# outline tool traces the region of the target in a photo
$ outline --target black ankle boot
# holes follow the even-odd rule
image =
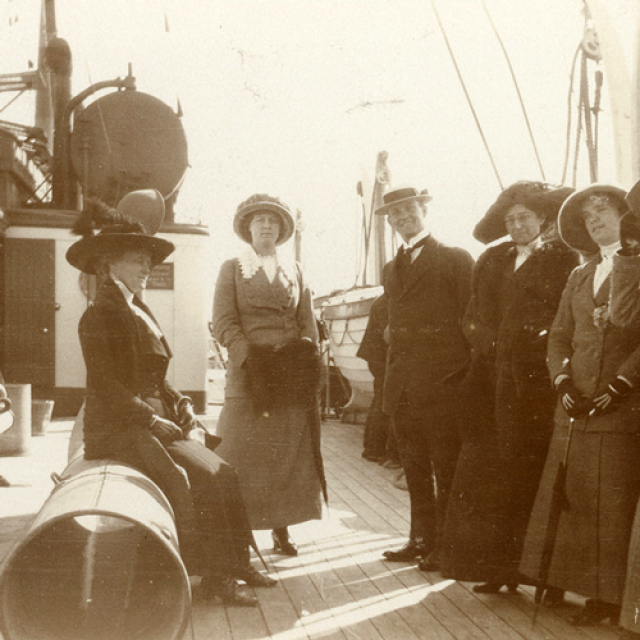
[[[287,527],[272,530],[272,537],[274,545],[274,550],[293,557],[298,555],[298,550],[297,546],[290,536]]]
[[[575,626],[589,626],[594,625],[609,619],[612,625],[617,625],[620,612],[620,606],[593,599],[588,599],[582,611],[570,619],[571,624]]]
[[[238,585],[236,581],[228,575],[217,574],[205,576],[202,579],[201,585],[206,599],[217,597],[225,604],[234,606],[256,606],[258,601],[256,597]]]

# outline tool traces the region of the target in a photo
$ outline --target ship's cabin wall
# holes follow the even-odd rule
[[[0,304],[10,305],[1,316],[3,322],[2,359],[1,366],[8,383],[31,383],[33,397],[56,400],[54,416],[75,416],[83,400],[86,375],[77,333],[78,321],[95,293],[95,279],[80,273],[66,262],[65,254],[76,238],[70,231],[77,212],[11,209],[4,212],[8,225],[4,233],[4,250],[0,259],[0,269],[4,268],[3,289]],[[209,237],[206,228],[196,225],[171,224],[163,226],[157,235],[176,244],[175,252],[153,272],[143,298],[153,311],[174,353],[167,377],[175,386],[192,397],[200,413],[206,411],[208,328],[211,279],[206,277],[209,263]]]

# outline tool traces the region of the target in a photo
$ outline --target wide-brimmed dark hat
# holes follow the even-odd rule
[[[233,222],[233,228],[236,234],[244,241],[251,244],[252,240],[249,230],[249,225],[252,215],[258,212],[263,212],[276,213],[280,218],[282,222],[281,232],[275,244],[279,246],[292,237],[295,230],[295,222],[291,212],[288,206],[278,198],[270,196],[266,194],[254,194],[238,205]]]
[[[487,244],[506,236],[508,232],[505,222],[505,216],[512,206],[520,204],[542,216],[546,222],[551,222],[556,218],[563,201],[575,190],[569,187],[550,185],[546,183],[537,181],[519,181],[503,190],[498,197],[475,227],[473,233],[474,238],[483,243]]]
[[[419,202],[428,202],[433,199],[429,194],[427,189],[419,190],[414,187],[408,186],[399,186],[390,190],[383,195],[383,205],[375,210],[375,215],[384,215],[388,214],[390,208],[401,203],[415,200]]]
[[[585,225],[582,207],[587,199],[594,195],[605,195],[610,197],[622,214],[629,208],[625,199],[627,193],[625,189],[617,185],[598,183],[594,183],[576,192],[566,199],[561,208],[558,219],[558,228],[561,239],[570,247],[584,253],[590,254],[599,251],[599,246],[590,236]]]
[[[150,235],[141,220],[130,217],[139,214],[141,219],[149,221],[156,229],[160,226],[164,217],[164,201],[161,195],[154,190],[145,190],[130,193],[120,201],[125,204],[113,210],[100,203],[88,202],[82,212],[74,230],[84,236],[69,248],[66,254],[67,261],[73,266],[83,272],[92,275],[96,274],[96,258],[106,254],[120,254],[132,250],[142,250],[150,253],[152,266],[156,266],[164,261],[176,248],[170,241]]]

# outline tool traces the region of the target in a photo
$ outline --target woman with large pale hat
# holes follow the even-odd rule
[[[560,206],[573,189],[531,181],[520,181],[503,190],[475,227],[474,236],[483,243],[492,245],[478,258],[474,272],[472,295],[463,323],[463,330],[472,347],[472,361],[464,383],[473,403],[451,493],[445,536],[448,546],[443,565],[443,575],[461,580],[480,582],[473,590],[480,593],[496,593],[506,586],[514,590],[521,581],[518,568],[524,535],[542,471],[553,426],[553,412],[555,397],[545,363],[547,336],[569,274],[578,263],[578,255],[556,238],[555,225]]]
[[[569,196],[559,213],[559,232],[565,243],[584,254],[594,256],[571,273],[549,336],[548,365],[552,383],[558,394],[554,431],[545,468],[527,532],[521,571],[535,580],[542,579],[548,584],[587,597],[586,607],[572,620],[577,625],[594,624],[607,619],[616,622],[620,610],[625,580],[627,553],[634,514],[640,490],[640,425],[638,418],[640,407],[640,329],[638,325],[622,327],[612,324],[611,299],[613,255],[621,248],[620,235],[621,220],[628,210],[625,190],[615,185],[593,184]],[[566,478],[561,491],[556,487],[559,469],[566,460]]]
[[[213,334],[229,352],[224,404],[216,432],[222,437],[221,453],[237,469],[252,528],[271,530],[275,549],[287,555],[297,555],[297,547],[288,530],[288,526],[321,517],[322,495],[326,491],[320,447],[320,425],[317,393],[320,376],[317,329],[310,292],[298,264],[277,250],[294,232],[294,220],[290,210],[279,198],[256,193],[238,206],[233,223],[234,232],[248,245],[239,257],[225,262],[220,269],[214,296]]]
[[[249,548],[252,538],[235,471],[209,448],[218,444],[197,424],[191,400],[170,384],[165,377],[172,353],[161,329],[141,297],[152,269],[164,261],[175,249],[171,242],[147,233],[143,224],[94,203],[83,211],[76,229],[84,235],[68,249],[67,260],[83,273],[99,276],[100,284],[95,299],[80,319],[79,335],[87,371],[87,386],[83,428],[84,454],[87,459],[109,458],[132,465],[155,481],[167,496],[175,512],[183,558],[190,574],[202,576],[206,595],[218,596],[227,604],[254,606],[257,602],[255,596],[239,587],[236,577],[256,586],[270,586],[276,582],[253,569],[249,563]],[[164,215],[164,202],[157,192],[144,191],[128,194],[126,203],[129,215],[144,211],[151,214],[147,221],[153,229],[158,227],[157,220]]]

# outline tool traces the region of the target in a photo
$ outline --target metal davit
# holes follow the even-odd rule
[[[184,634],[188,621],[191,598],[189,579],[179,554],[178,541],[171,507],[157,486],[145,476],[130,467],[104,460],[90,461],[79,459],[71,463],[35,519],[28,533],[11,552],[3,568],[0,584],[0,628],[5,640],[179,640]]]

